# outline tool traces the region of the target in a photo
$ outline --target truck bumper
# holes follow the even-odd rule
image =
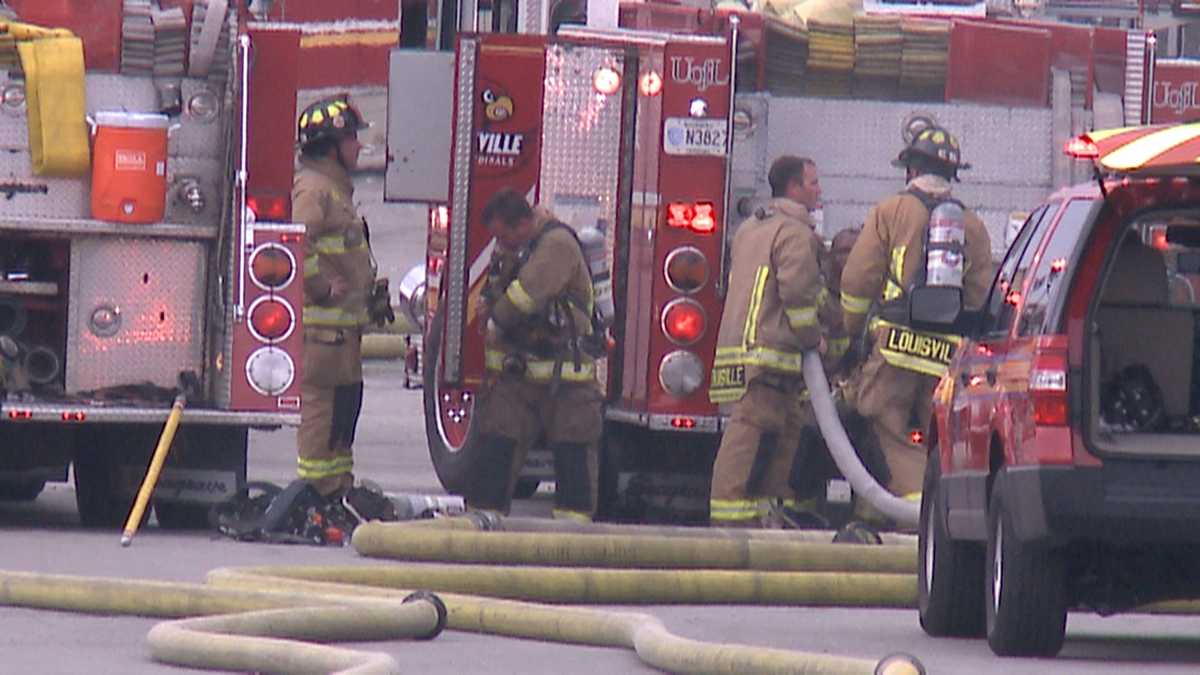
[[[6,402],[0,404],[0,422],[31,423],[70,423],[74,424],[107,423],[161,424],[165,422],[170,411],[170,407],[152,408],[129,406],[94,406],[77,404]],[[200,408],[186,408],[181,419],[184,424],[248,427],[270,429],[286,426],[299,426],[300,413],[278,413],[231,411]]]
[[[700,433],[716,433],[724,429],[727,418],[719,415],[704,415],[657,413],[630,410],[611,406],[605,409],[605,419],[655,430]]]
[[[997,484],[1013,518],[1016,534],[1021,541],[1063,543],[1079,540],[1090,540],[1116,544],[1179,543],[1200,543],[1200,529],[1194,526],[1200,519],[1200,462],[1106,461],[1102,467],[1019,467],[1005,470]]]

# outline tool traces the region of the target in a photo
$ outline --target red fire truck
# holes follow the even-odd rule
[[[425,366],[426,421],[434,466],[447,489],[457,490],[474,460],[468,439],[474,398],[485,375],[478,300],[494,244],[478,219],[487,196],[503,185],[516,187],[575,227],[593,225],[608,233],[617,319],[612,329],[616,345],[602,371],[608,396],[606,441],[608,505],[612,504],[618,471],[642,458],[677,463],[669,473],[701,473],[710,461],[720,418],[707,399],[706,378],[720,315],[730,165],[727,156],[733,86],[730,45],[726,38],[572,29],[551,38],[542,35],[462,34],[454,63],[443,58],[442,68],[394,68],[393,91],[408,92],[439,76],[453,83],[454,121],[451,131],[448,199],[431,210],[427,266]],[[398,182],[412,192],[436,161],[415,149],[392,151],[393,164],[416,166]],[[412,144],[425,142],[418,129],[428,110],[410,110],[406,120],[394,105],[389,120]],[[547,456],[537,454],[521,484],[526,491],[551,474]],[[400,53],[393,57],[436,61],[445,55]],[[655,438],[656,452],[636,454],[639,446]],[[680,443],[678,431],[692,434]]]
[[[734,227],[770,196],[765,176],[771,160],[784,153],[816,158],[824,188],[822,236],[861,222],[872,203],[903,188],[901,174],[891,167],[907,120],[924,115],[957,131],[974,166],[956,192],[986,220],[996,256],[1005,251],[1008,223],[1055,188],[1087,178],[1088,167],[1063,159],[1057,149],[1078,130],[1143,121],[1153,74],[1153,42],[1141,31],[1008,20],[975,19],[945,24],[948,59],[944,93],[917,100],[807,94],[795,82],[796,51],[787,28],[758,14],[655,3],[621,4],[621,29],[562,28],[548,37],[551,6],[518,4],[514,14],[491,2],[490,18],[466,23],[527,34],[461,33],[456,53],[398,50],[392,54],[389,107],[387,198],[431,203],[423,294],[425,414],[431,457],[445,488],[458,490],[474,459],[469,438],[474,397],[483,376],[482,342],[476,307],[492,244],[477,218],[485,198],[500,186],[516,186],[576,227],[597,224],[609,230],[617,320],[612,332],[616,345],[603,371],[607,405],[602,467],[602,510],[636,516],[668,503],[673,511],[706,513],[709,470],[723,420],[707,399],[707,374],[721,311],[728,242]],[[534,452],[518,486],[518,496],[552,475],[548,454]],[[1006,63],[972,54],[969,46],[981,40],[1018,59]],[[433,44],[452,45],[443,20]],[[405,290],[419,286],[416,272]]]
[[[166,156],[158,171],[166,187],[128,196],[131,201],[166,197],[165,212],[142,223],[99,218],[88,195],[105,189],[89,175],[50,178],[33,172],[27,121],[30,88],[44,84],[10,70],[0,77],[0,143],[3,147],[0,211],[0,334],[17,349],[4,357],[3,397],[0,401],[0,499],[36,498],[46,481],[65,480],[72,466],[81,521],[87,526],[117,526],[124,520],[183,373],[190,382],[187,409],[154,497],[158,521],[165,527],[204,526],[209,505],[242,490],[246,479],[247,430],[298,424],[304,227],[289,222],[297,99],[303,80],[303,41],[314,34],[312,27],[259,21],[224,0],[148,3],[55,0],[50,2],[9,2],[19,19],[73,30],[84,42],[87,114],[97,120],[96,138],[105,133],[104,119],[138,114],[171,127]],[[118,166],[137,164],[137,152],[121,150]],[[208,49],[208,70],[194,68]],[[160,29],[177,31],[164,41]],[[99,141],[92,158],[102,161]]]

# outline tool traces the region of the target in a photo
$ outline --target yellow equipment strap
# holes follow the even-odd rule
[[[43,29],[23,24],[6,24],[5,29],[22,41],[17,46],[26,80],[26,107],[31,163],[35,174],[44,176],[73,177],[87,175],[90,170],[90,154],[86,107],[85,71],[82,41],[68,31]]]

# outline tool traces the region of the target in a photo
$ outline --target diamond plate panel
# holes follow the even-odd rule
[[[169,141],[169,155],[174,156],[221,157],[224,153],[224,136],[220,114],[227,112],[224,100],[203,79],[184,79],[181,83],[181,100],[184,105],[184,112],[173,119],[180,127],[172,132]],[[102,110],[120,110],[136,112],[152,112],[159,109],[157,94],[151,78],[109,74],[87,75],[86,85],[87,107],[90,115]],[[25,105],[15,106],[0,102],[0,149],[28,150],[28,135]],[[195,113],[202,108],[186,105],[202,93],[209,93],[214,115],[206,117]],[[5,73],[0,73],[0,92],[12,87],[23,88],[24,81],[13,79]]]
[[[172,388],[181,370],[203,371],[204,287],[194,281],[203,277],[206,251],[202,243],[174,241],[112,238],[85,238],[72,241],[67,351],[65,357],[67,393],[146,381]],[[120,323],[115,335],[99,337],[89,328],[89,318],[96,308],[107,305],[119,311]]]
[[[602,48],[565,45],[554,45],[547,48],[540,187],[541,202],[553,211],[558,208],[574,210],[584,203],[593,205],[586,216],[604,220],[609,224],[610,241],[616,219],[616,201],[620,154],[622,97],[620,93],[609,96],[596,92],[592,85],[591,74],[601,67],[610,67],[618,73],[624,72],[623,57],[619,52]],[[575,228],[582,226],[586,222],[568,221]]]
[[[68,218],[75,219],[88,217],[90,212],[90,181],[85,179],[44,177],[33,175],[31,157],[27,151],[0,152],[0,194],[4,194],[5,187],[16,188],[11,198],[0,198],[0,218]]]
[[[218,224],[224,204],[223,190],[227,185],[221,162],[214,158],[188,157],[172,157],[168,159],[167,176],[167,198],[164,222],[183,224],[205,224],[214,226]],[[204,196],[204,206],[199,212],[193,210],[183,197],[183,189],[190,180],[198,184]]]
[[[624,74],[624,56],[618,51],[594,47],[560,44],[547,47],[544,95],[541,170],[539,189],[540,202],[573,228],[606,223],[608,266],[613,269],[622,126],[622,87],[613,95],[601,94],[594,89],[592,74],[603,66]],[[607,374],[607,367],[599,367],[598,372]]]

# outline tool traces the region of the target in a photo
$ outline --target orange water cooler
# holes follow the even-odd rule
[[[91,192],[92,217],[101,220],[131,223],[152,223],[162,221],[165,212],[169,117],[159,114],[102,111],[96,113]]]

